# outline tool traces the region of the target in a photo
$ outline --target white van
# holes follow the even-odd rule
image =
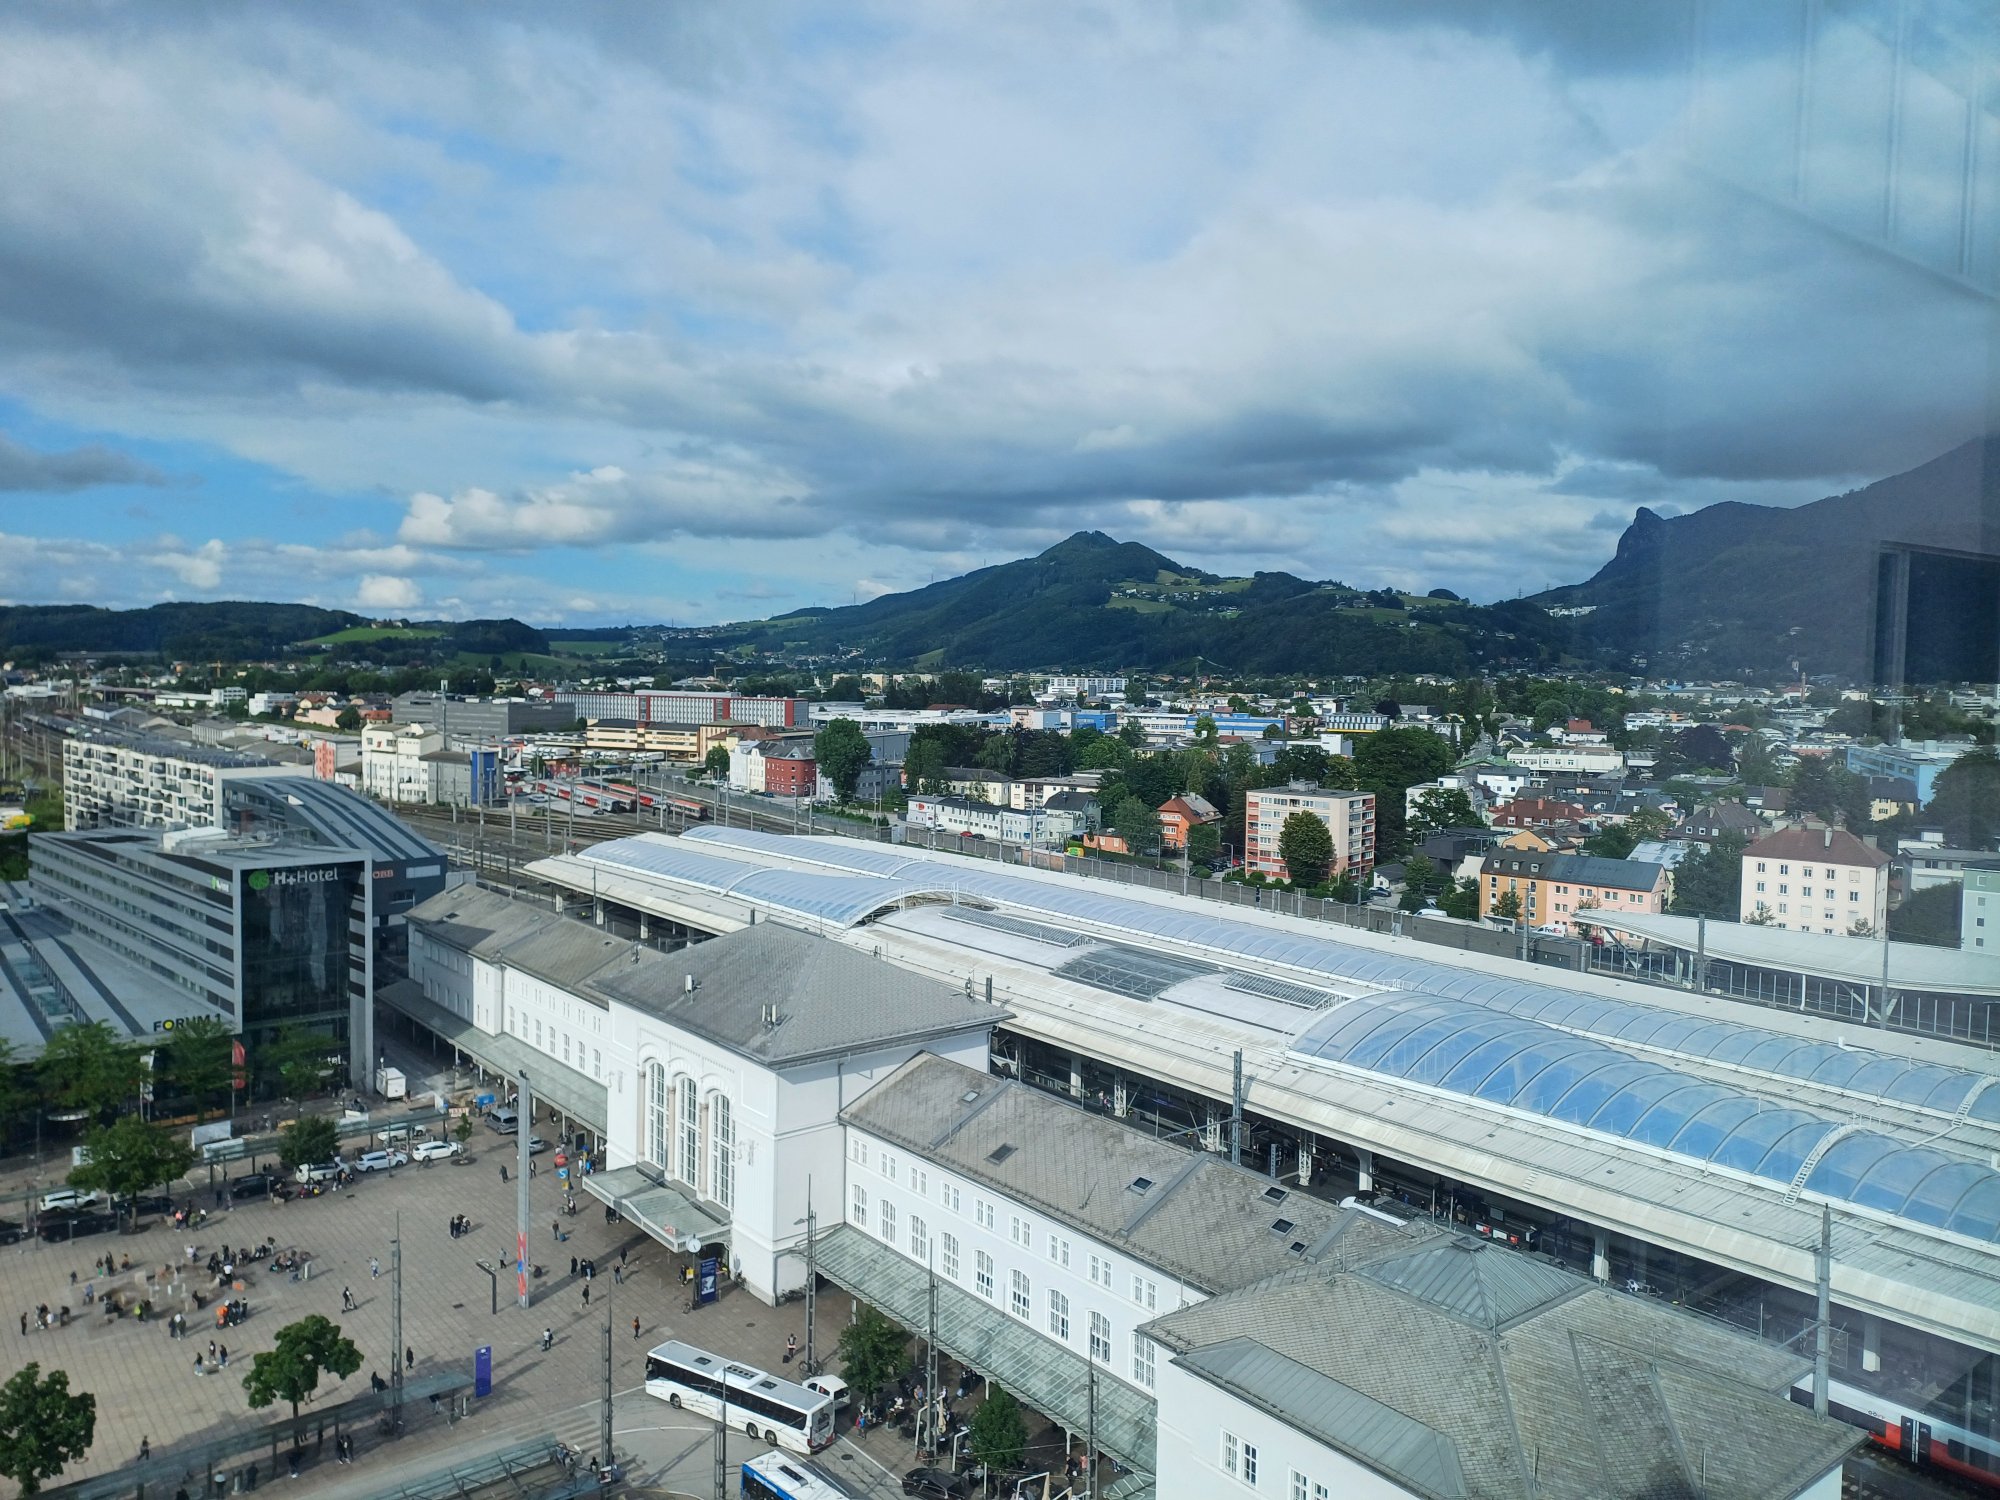
[[[518,1133],[519,1127],[518,1113],[514,1108],[503,1106],[492,1109],[488,1114],[487,1121],[490,1128],[503,1135],[513,1135]]]

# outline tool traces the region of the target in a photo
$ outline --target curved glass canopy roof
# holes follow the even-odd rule
[[[1350,1001],[1316,1019],[1289,1049],[1300,1060],[1360,1069],[1552,1118],[1789,1185],[1820,1143],[1836,1137],[1805,1180],[1805,1189],[1987,1241],[2000,1241],[2000,1171],[1867,1131],[1845,1131],[1835,1120],[1769,1102],[1721,1083],[1697,1078],[1598,1041],[1465,1000],[1403,992]]]
[[[1626,1046],[1645,1047],[1951,1114],[1965,1108],[1969,1119],[2000,1125],[2000,1084],[1971,1071],[1908,1061],[1799,1038],[1733,1020],[1687,1017],[1642,1003],[1594,996],[1553,984],[1486,975],[1415,956],[1384,953],[1232,918],[1019,875],[1002,867],[953,856],[922,855],[838,838],[807,838],[703,826],[672,842],[740,849],[825,868],[825,876],[797,870],[801,901],[815,881],[854,875],[874,877],[886,890],[871,903],[857,891],[833,908],[851,923],[916,892],[973,896],[1025,912],[1070,918],[1133,936],[1184,942],[1223,955],[1275,963],[1357,984],[1473,1001],[1487,1008]],[[649,861],[675,852],[670,844],[646,843]],[[621,841],[597,846],[585,857],[610,857]],[[789,907],[826,921],[844,920],[833,912]]]

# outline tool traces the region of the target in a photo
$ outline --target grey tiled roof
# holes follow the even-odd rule
[[[1273,1414],[1330,1447],[1352,1451],[1421,1494],[1454,1498],[1469,1494],[1452,1439],[1378,1401],[1249,1338],[1235,1338],[1183,1355],[1176,1363]]]
[[[1368,1265],[1361,1274],[1486,1330],[1498,1331],[1518,1319],[1546,1306],[1551,1300],[1583,1291],[1585,1284],[1565,1269],[1525,1255],[1494,1251],[1483,1241],[1452,1237]]]
[[[1273,1183],[1269,1178],[1210,1154],[1194,1153],[1046,1093],[927,1054],[912,1059],[844,1111],[847,1122],[1047,1214],[1206,1292],[1228,1290],[1333,1253],[1352,1259],[1359,1244],[1376,1254],[1384,1247],[1375,1230],[1385,1231],[1400,1248],[1411,1244],[1410,1232]]]
[[[1251,1340],[1448,1440],[1463,1475],[1464,1489],[1428,1488],[1407,1471],[1396,1474],[1418,1494],[1500,1500],[1758,1500],[1791,1495],[1834,1468],[1862,1438],[1857,1430],[1793,1404],[1784,1393],[1802,1369],[1796,1357],[1651,1299],[1625,1296],[1561,1271],[1569,1285],[1525,1312],[1518,1308],[1534,1291],[1527,1278],[1480,1273],[1486,1297],[1498,1290],[1515,1315],[1494,1331],[1467,1320],[1456,1310],[1481,1300],[1466,1289],[1452,1291],[1440,1248],[1398,1255],[1427,1274],[1408,1278],[1426,1295],[1414,1295],[1385,1281],[1377,1268],[1306,1267],[1160,1317],[1145,1330],[1198,1374],[1206,1351],[1239,1340]],[[1334,1445],[1376,1468],[1389,1468],[1380,1444],[1365,1427],[1334,1432]],[[1488,1259],[1526,1259],[1491,1246],[1463,1255],[1462,1275]]]
[[[919,1042],[995,1026],[1011,1013],[961,991],[784,924],[766,922],[669,954],[637,949],[637,961],[610,965],[586,984],[586,993],[631,1006],[773,1067],[872,1050],[902,1042]],[[776,1006],[776,1025],[766,1025],[765,1006]],[[695,989],[687,992],[686,977],[693,976]]]

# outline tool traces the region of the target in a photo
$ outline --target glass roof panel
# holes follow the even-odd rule
[[[1550,1110],[1553,1117],[1570,1123],[1587,1124],[1617,1091],[1638,1078],[1653,1076],[1659,1071],[1657,1064],[1642,1062],[1611,1051],[1610,1056],[1620,1059],[1580,1080],[1554,1103]]]
[[[1539,1073],[1520,1090],[1512,1101],[1515,1107],[1545,1114],[1557,1115],[1557,1104],[1586,1080],[1599,1077],[1624,1066],[1627,1060],[1613,1050],[1598,1044],[1561,1059]]]
[[[1763,1106],[1739,1123],[1715,1149],[1709,1159],[1716,1164],[1756,1174],[1773,1147],[1782,1137],[1804,1125],[1823,1135],[1830,1127],[1826,1122],[1796,1110]],[[1791,1170],[1796,1171],[1796,1161]]]
[[[1706,1107],[1739,1096],[1724,1086],[1681,1077],[1682,1087],[1663,1095],[1623,1134],[1629,1139],[1666,1148],[1687,1124]]]
[[[1511,1104],[1542,1074],[1572,1058],[1593,1056],[1604,1050],[1601,1045],[1590,1040],[1559,1035],[1546,1036],[1521,1049],[1488,1076],[1478,1089],[1478,1097]]]
[[[1806,1077],[1810,1081],[1830,1087],[1843,1088],[1872,1060],[1869,1054],[1835,1048],[1835,1055],[1822,1059]]]
[[[1846,1197],[1851,1201],[1894,1214],[1901,1214],[1910,1196],[1911,1185],[1936,1168],[1950,1163],[1952,1159],[1939,1152],[1925,1148],[1898,1146],[1891,1142],[1892,1149],[1876,1160]]]
[[[1512,1025],[1509,1017],[1494,1017],[1469,1020],[1459,1012],[1431,1014],[1420,1025],[1397,1040],[1375,1065],[1382,1071],[1421,1082],[1434,1082],[1466,1051],[1497,1030]],[[1436,1054],[1447,1053],[1448,1061],[1439,1063]]]
[[[1692,1117],[1671,1140],[1669,1149],[1706,1161],[1711,1160],[1732,1132],[1759,1113],[1758,1101],[1739,1094],[1733,1094],[1708,1106]]]
[[[2000,1122],[2000,1083],[1988,1084],[1983,1091],[1974,1101],[1968,1113],[1970,1118],[1986,1121]]]
[[[1760,1175],[1789,1184],[1815,1148],[1835,1126],[1829,1121],[1808,1116],[1777,1140],[1759,1163],[1751,1169]]]
[[[1990,1175],[1986,1169],[1972,1162],[1956,1161],[1933,1170],[1915,1183],[1899,1212],[1905,1217],[1947,1227],[1958,1204],[1966,1193]]]
[[[2000,1178],[1985,1181],[1970,1189],[1961,1197],[1946,1227],[1979,1239],[2000,1240]]]
[[[1850,1198],[1860,1179],[1881,1160],[1899,1149],[1893,1141],[1875,1134],[1864,1133],[1848,1136],[1835,1143],[1815,1166],[1805,1185],[1810,1190],[1835,1198]]]
[[[1530,1034],[1511,1030],[1505,1034],[1494,1038],[1473,1049],[1440,1080],[1440,1086],[1470,1095],[1477,1095],[1485,1081],[1529,1045]],[[1530,1023],[1514,1022],[1515,1027],[1524,1026]]]
[[[1687,1086],[1690,1080],[1655,1063],[1647,1074],[1634,1079],[1611,1096],[1595,1115],[1586,1122],[1591,1128],[1622,1136],[1627,1135],[1643,1114],[1665,1095]]]

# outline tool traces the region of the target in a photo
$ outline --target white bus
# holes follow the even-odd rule
[[[854,1500],[853,1493],[811,1466],[775,1450],[744,1462],[741,1471],[741,1495],[744,1500]]]
[[[679,1341],[668,1341],[648,1351],[646,1391],[675,1407],[691,1410],[798,1453],[815,1453],[832,1443],[834,1406],[830,1397]]]

